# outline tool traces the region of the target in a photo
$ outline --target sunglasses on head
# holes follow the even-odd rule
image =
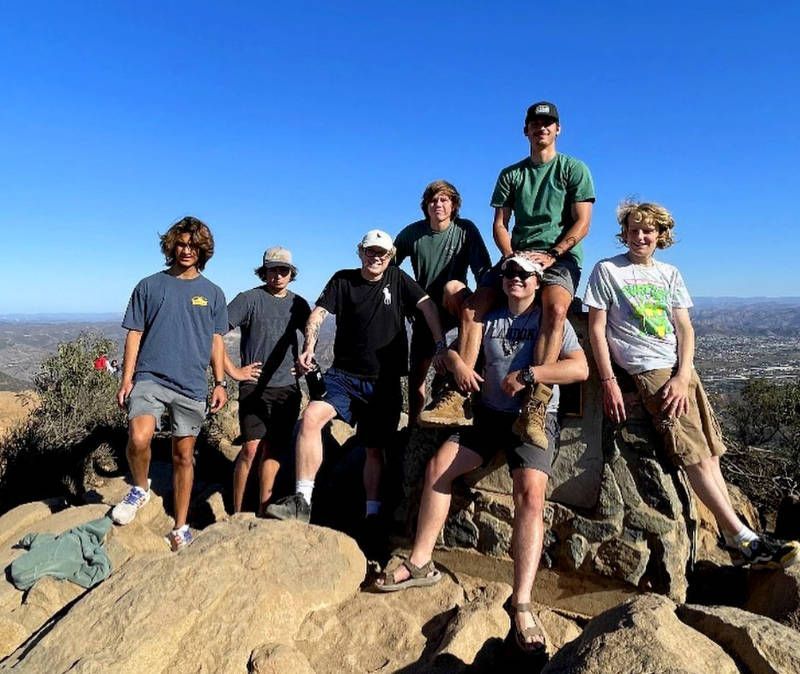
[[[502,270],[502,276],[507,279],[511,279],[518,278],[523,281],[525,281],[536,274],[532,272],[525,271],[517,267],[510,267]]]

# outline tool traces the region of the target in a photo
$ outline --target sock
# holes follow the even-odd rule
[[[743,526],[741,530],[736,535],[731,535],[724,531],[723,532],[723,536],[727,546],[739,548],[745,543],[748,543],[759,538],[758,535],[746,526]]]
[[[366,516],[375,515],[379,513],[381,505],[381,501],[373,500],[366,500]]]
[[[311,505],[312,495],[314,487],[314,480],[301,480],[296,480],[296,493],[301,494],[309,506]]]
[[[185,524],[179,528],[173,529],[173,532],[179,533],[183,533],[189,530],[189,525]]]

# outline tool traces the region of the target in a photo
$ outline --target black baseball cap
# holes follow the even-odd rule
[[[540,101],[530,106],[527,111],[525,121],[526,124],[532,119],[536,117],[545,117],[553,119],[555,122],[559,123],[559,114],[557,108],[553,103],[545,101]]]

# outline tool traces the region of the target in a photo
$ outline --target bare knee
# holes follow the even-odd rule
[[[252,463],[257,453],[259,442],[248,441],[244,443],[239,453],[238,458],[241,461],[249,465]]]
[[[306,408],[302,416],[300,429],[302,433],[310,433],[321,432],[324,426],[332,419],[335,412],[331,415],[330,406],[310,403]]]
[[[189,448],[173,446],[172,455],[173,468],[191,468],[193,465],[193,448]]]
[[[129,435],[128,450],[130,453],[137,454],[145,452],[149,449],[153,434],[149,429],[137,429],[132,427],[129,431]]]
[[[436,485],[438,487],[443,485],[448,486],[452,483],[452,478],[448,476],[448,470],[451,464],[449,458],[445,457],[438,451],[429,461],[426,468],[426,484],[430,486]]]
[[[514,493],[515,510],[516,514],[525,513],[532,516],[541,518],[543,516],[545,504],[545,495],[543,490],[532,487],[526,487]]]
[[[549,323],[552,327],[557,328],[564,325],[567,319],[569,305],[561,302],[551,302],[544,305],[544,320]]]
[[[471,294],[469,290],[463,282],[456,280],[451,280],[446,283],[443,290],[442,301],[445,309],[453,316],[459,316],[466,301]]]

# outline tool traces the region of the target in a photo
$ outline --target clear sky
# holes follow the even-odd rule
[[[660,257],[679,266],[693,295],[800,295],[798,219],[792,206],[800,151],[800,87],[798,81],[800,3],[704,2],[481,2],[474,0],[427,2],[46,2],[11,0],[0,3],[0,313],[123,311],[135,282],[162,267],[157,236],[183,215],[194,214],[210,224],[218,247],[205,272],[229,297],[258,283],[253,273],[265,248],[279,243],[293,250],[301,274],[292,288],[313,302],[334,270],[357,265],[355,247],[363,232],[376,226],[394,234],[421,215],[418,204],[424,186],[436,177],[452,181],[463,194],[462,215],[477,223],[492,251],[490,195],[499,170],[528,154],[522,127],[526,106],[539,99],[553,100],[563,118],[558,150],[585,160],[592,171],[598,196],[586,249],[585,279],[594,261],[616,253],[614,207],[627,194],[664,203],[676,214],[678,244]]]

